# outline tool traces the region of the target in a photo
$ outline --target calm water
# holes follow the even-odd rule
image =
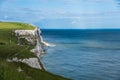
[[[120,80],[120,30],[42,30],[44,38],[47,42],[53,43],[57,46],[48,48],[47,53],[42,59],[44,63],[47,70],[56,74],[73,79],[74,80]]]

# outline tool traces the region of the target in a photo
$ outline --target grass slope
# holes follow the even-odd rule
[[[34,57],[36,56],[32,53],[28,51],[32,48],[33,48],[33,46],[27,45],[25,45],[21,46],[17,45],[17,37],[14,36],[16,35],[12,35],[14,30],[17,29],[26,29],[33,30],[35,27],[31,25],[23,23],[11,22],[0,22],[0,80],[68,80],[68,79],[61,77],[57,75],[52,74],[46,71],[41,70],[32,68],[23,63],[17,63],[13,62],[15,63],[10,63],[6,61],[7,58],[11,58],[15,57],[22,58],[27,58]],[[22,70],[20,73],[18,70],[20,67]]]

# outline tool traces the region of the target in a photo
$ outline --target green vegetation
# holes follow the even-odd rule
[[[7,62],[6,59],[11,59],[15,57],[22,59],[25,58],[35,57],[35,55],[34,54],[30,52],[30,48],[31,49],[35,46],[24,44],[21,45],[23,46],[18,45],[17,46],[18,42],[17,38],[13,32],[13,31],[17,29],[17,30],[20,29],[27,29],[31,30],[35,28],[34,26],[24,23],[10,22],[0,22],[0,80],[68,80],[68,79],[61,77],[57,75],[52,74],[46,71],[41,70],[33,68],[30,67],[23,63],[17,62]],[[20,67],[21,71],[18,70]],[[27,42],[25,41],[23,40],[23,42]]]
[[[24,58],[35,57],[35,56],[34,54],[30,52],[30,48],[31,49],[35,46],[30,45],[32,46],[28,45],[21,45],[23,46],[18,45],[17,46],[18,42],[16,35],[15,37],[14,30],[25,29],[34,30],[32,29],[36,28],[28,24],[22,23],[8,22],[0,22],[0,58],[6,59],[9,58],[17,57],[20,58]]]

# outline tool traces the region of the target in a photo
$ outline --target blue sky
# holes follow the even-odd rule
[[[53,29],[51,28],[62,29],[91,29],[96,28],[94,29],[105,28],[120,28],[120,0],[0,0],[0,21],[14,21],[30,23],[41,27],[42,28],[46,28]]]

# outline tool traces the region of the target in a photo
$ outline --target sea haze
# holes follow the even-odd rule
[[[56,45],[55,47],[49,47],[46,54],[42,58],[42,60],[47,70],[56,74],[73,79],[74,80],[120,80],[120,30],[115,29],[111,29],[107,30],[108,29],[102,30],[71,30],[53,29],[44,29],[43,31],[42,29],[42,34],[46,42],[52,43]]]

